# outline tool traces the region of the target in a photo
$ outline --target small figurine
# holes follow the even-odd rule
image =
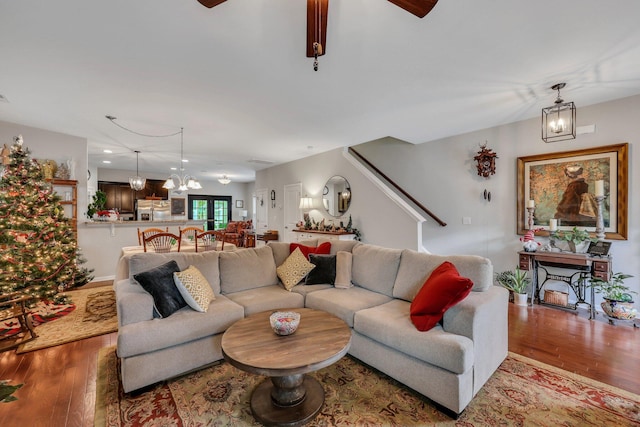
[[[540,228],[532,230],[528,230],[523,237],[519,239],[523,243],[523,247],[526,252],[535,252],[541,244],[534,239],[536,230],[537,231],[543,230],[543,228]]]

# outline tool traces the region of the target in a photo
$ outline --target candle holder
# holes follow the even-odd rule
[[[600,240],[604,240],[605,236],[604,226],[603,213],[603,204],[604,196],[595,196],[595,198],[597,205],[596,230],[595,228],[596,237]]]
[[[531,230],[533,229],[534,221],[534,214],[535,207],[527,207],[528,215],[528,229]]]

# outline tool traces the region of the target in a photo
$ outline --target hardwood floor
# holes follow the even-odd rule
[[[509,350],[540,361],[635,393],[640,395],[640,328],[634,328],[627,324],[610,325],[601,317],[590,322],[584,313],[578,314],[541,306],[521,307],[509,304]],[[19,400],[6,404],[0,404],[0,426],[14,427],[23,426],[92,426],[94,417],[97,353],[100,348],[116,345],[117,334],[113,333],[34,352],[17,355],[12,351],[0,353],[0,379],[11,379],[13,383],[26,384],[14,394]]]

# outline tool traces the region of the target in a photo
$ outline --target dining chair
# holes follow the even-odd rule
[[[178,253],[180,250],[180,239],[178,235],[172,233],[166,232],[160,232],[151,235],[143,239],[143,244],[144,252],[149,251],[146,249],[153,249],[153,251],[159,253],[163,253],[170,252],[173,247],[177,245]]]
[[[217,243],[216,238],[216,233],[212,230],[208,230],[210,231],[205,231],[196,235],[195,244],[195,248],[196,252],[201,252],[205,251],[216,250]],[[224,250],[224,240],[221,240],[221,245],[222,245],[220,250]]]
[[[168,232],[168,225],[164,230],[160,228],[155,228],[155,227],[144,229],[146,230],[140,230],[140,228],[137,229],[138,233],[138,242],[140,247],[141,245],[142,247],[144,238],[152,235],[157,233]]]
[[[186,227],[183,229],[179,227],[179,234],[182,241],[183,237],[186,241],[194,242],[196,239],[197,234],[201,233],[205,231],[203,228],[196,227],[194,226],[189,226],[191,227]]]

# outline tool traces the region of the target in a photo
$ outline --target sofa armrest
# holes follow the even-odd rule
[[[153,309],[154,305],[152,296],[139,285],[131,283],[130,279],[124,279],[115,283],[116,302],[118,323],[119,327],[125,326],[125,325],[153,319]]]
[[[508,355],[508,292],[505,288],[498,286],[491,286],[486,291],[478,292],[472,291],[463,301],[446,311],[443,320],[443,329],[448,332],[468,337],[474,342],[474,395]]]

